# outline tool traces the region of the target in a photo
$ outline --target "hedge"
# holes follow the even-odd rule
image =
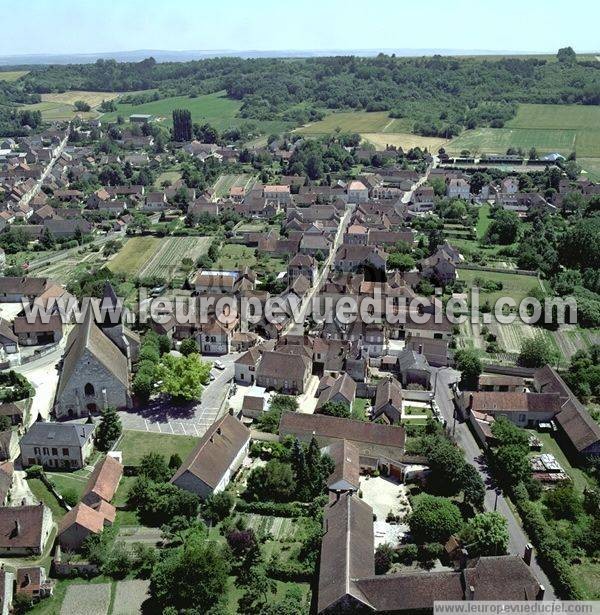
[[[314,576],[314,567],[309,565],[308,566],[297,562],[281,562],[277,561],[268,563],[266,572],[269,577],[280,581],[289,582],[311,582]]]
[[[515,504],[523,522],[524,528],[536,549],[542,566],[553,585],[559,598],[565,600],[584,600],[586,596],[579,583],[569,562],[554,546],[554,534],[540,510],[530,500],[524,485],[520,482],[513,490]]]

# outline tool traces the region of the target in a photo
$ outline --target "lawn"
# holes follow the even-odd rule
[[[108,268],[115,273],[122,273],[130,275],[138,275],[140,271],[150,260],[159,249],[161,245],[161,239],[149,236],[143,237],[136,237],[128,239],[124,245],[114,258],[108,263]]]
[[[162,187],[162,183],[166,181],[170,181],[171,185],[178,181],[181,177],[181,172],[176,169],[171,169],[173,170],[168,170],[161,173],[157,176],[154,185],[158,188]]]
[[[41,479],[35,478],[27,479],[29,487],[36,499],[47,505],[50,509],[55,520],[58,520],[64,516],[67,511],[61,506],[56,498],[48,489]]]
[[[59,493],[64,496],[65,492],[69,490],[74,490],[76,493],[79,500],[80,499],[89,478],[82,476],[69,473],[49,473],[48,471],[47,475]]]
[[[258,262],[255,255],[255,249],[243,245],[235,244],[224,244],[221,250],[219,258],[215,264],[214,268],[222,270],[236,270],[244,266],[248,266],[258,271],[278,273],[286,268],[286,260],[275,258],[267,258]]]
[[[30,71],[0,71],[0,81],[15,81],[20,78],[27,74]]]
[[[366,410],[371,404],[371,400],[364,398],[355,398],[352,409],[352,418],[358,420],[366,420]]]
[[[125,430],[121,439],[114,449],[122,451],[124,465],[138,465],[142,457],[151,452],[156,452],[162,454],[168,461],[172,454],[178,454],[183,461],[191,451],[200,438],[189,436],[183,436],[159,433],[155,433],[139,431]]]
[[[500,282],[503,286],[502,290],[491,292],[480,291],[480,302],[482,305],[485,301],[489,301],[491,305],[501,297],[512,297],[518,304],[521,300],[529,295],[531,290],[540,284],[535,276],[520,275],[515,273],[503,273],[480,270],[458,269],[457,272],[458,278],[465,281],[468,290],[475,285],[475,280],[480,279],[488,281]]]
[[[585,174],[593,181],[600,182],[600,158],[578,158],[578,162],[582,169]]]
[[[477,236],[479,240],[484,237],[491,222],[490,213],[490,204],[485,205],[481,206],[478,212],[478,218],[476,226]]]
[[[506,123],[507,128],[566,129],[600,130],[600,107],[592,105],[563,105],[541,104],[520,104],[515,117]]]
[[[587,558],[584,558],[580,564],[573,564],[573,571],[583,586],[589,599],[596,600],[600,599],[600,563],[591,560]]]

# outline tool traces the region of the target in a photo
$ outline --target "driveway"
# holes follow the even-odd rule
[[[456,442],[464,451],[466,460],[476,468],[486,487],[484,506],[487,511],[495,510],[506,518],[510,537],[508,551],[514,555],[523,556],[526,546],[530,541],[504,496],[500,495],[496,501],[495,483],[485,462],[484,454],[469,428],[467,424],[459,421],[454,422],[454,405],[451,395],[450,385],[460,379],[460,373],[451,369],[437,369],[437,384],[435,398],[442,415],[446,419],[451,432],[454,425],[454,437]],[[551,583],[537,562],[534,557],[531,564],[534,573],[539,581],[546,589],[546,599],[551,600],[555,598]]]

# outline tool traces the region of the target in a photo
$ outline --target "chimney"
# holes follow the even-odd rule
[[[216,431],[218,435],[221,435],[222,434],[222,430],[221,427],[218,427]]]
[[[231,406],[229,409],[229,415],[234,416],[234,410]]]
[[[459,556],[459,564],[460,570],[464,570],[466,567],[468,560],[468,552],[466,548],[462,548],[460,551]]]
[[[524,561],[528,566],[531,565],[532,556],[533,552],[533,546],[529,543],[528,543],[525,548],[523,559]]]
[[[544,599],[545,592],[545,588],[543,584],[542,586],[540,583],[538,592],[536,596],[536,600],[541,601]]]
[[[209,439],[209,440],[212,444],[214,441],[214,437],[212,434]]]
[[[418,348],[418,353],[421,354],[423,353],[423,347],[421,343]]]
[[[23,586],[27,586],[30,585],[31,581],[29,573],[26,573],[24,579],[24,581]]]
[[[467,593],[467,599],[468,601],[472,601],[474,600],[475,590],[474,586],[472,585],[471,584],[468,588]]]
[[[14,536],[19,536],[21,532],[20,531],[20,522],[17,518],[17,520],[15,520]]]

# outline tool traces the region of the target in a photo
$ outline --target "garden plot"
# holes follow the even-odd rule
[[[149,580],[130,580],[126,581],[119,581],[116,586],[115,598],[111,615],[130,615],[143,612],[142,605],[148,598]]]
[[[111,587],[109,583],[104,583],[100,584],[78,584],[70,585],[67,590],[60,611],[60,615],[80,615],[84,613],[87,615],[107,615],[110,603],[111,595]]]
[[[557,331],[553,332],[553,336],[560,351],[566,359],[570,359],[577,351],[586,349],[595,344],[600,344],[600,331],[596,330],[585,330],[577,328],[575,325],[565,325]]]
[[[142,268],[139,275],[142,277],[148,277],[155,276],[170,279],[174,277],[180,268],[182,259],[189,258],[194,261],[207,252],[211,241],[211,237],[170,237],[161,239],[161,244],[159,248],[150,259]]]
[[[262,533],[269,533],[274,540],[290,539],[294,537],[297,531],[297,522],[290,518],[286,518],[260,515],[256,514],[247,514],[248,527],[254,529],[259,535]]]

